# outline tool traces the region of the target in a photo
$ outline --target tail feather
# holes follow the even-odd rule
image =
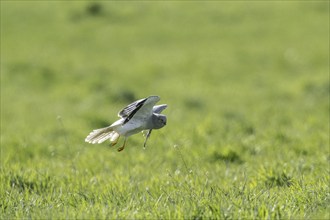
[[[106,128],[102,128],[94,130],[86,137],[85,141],[89,143],[95,144],[99,144],[102,143],[108,139],[112,140],[110,141],[112,142],[117,140],[115,139],[119,138],[119,134],[115,131],[114,132],[113,127],[104,127]],[[114,138],[115,136],[116,138]]]
[[[112,142],[116,142],[117,140],[120,136],[117,132],[114,132],[114,133],[111,138],[110,141]]]

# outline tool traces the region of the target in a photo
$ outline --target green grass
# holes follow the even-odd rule
[[[1,219],[73,219],[113,218],[164,219],[329,219],[329,174],[329,1],[323,1],[234,1],[212,1],[204,2],[186,1],[142,2],[32,1],[1,1],[1,178],[0,209]],[[161,103],[168,103],[168,109],[164,113],[169,117],[167,126],[153,133],[144,151],[142,134],[130,138],[124,151],[120,153],[106,144],[92,146],[83,140],[91,130],[108,125],[115,120],[117,112],[132,101],[152,94],[161,95]]]

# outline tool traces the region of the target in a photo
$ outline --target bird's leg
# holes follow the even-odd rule
[[[115,146],[118,142],[120,136],[118,136],[115,140],[111,141],[110,139],[110,145],[108,146],[112,147]]]
[[[146,143],[151,134],[152,129],[150,129],[146,135],[146,137],[144,143],[144,150],[146,147]]]
[[[127,138],[125,136],[124,142],[122,146],[123,147],[118,148],[118,152],[122,151],[125,147],[126,141]]]
[[[114,141],[115,142],[110,143],[110,145],[111,147],[115,146],[118,142],[118,140],[119,138]]]

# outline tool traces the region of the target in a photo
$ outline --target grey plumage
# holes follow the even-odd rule
[[[125,136],[124,145],[117,150],[120,151],[124,149],[127,137],[137,133],[144,130],[149,130],[145,140],[144,145],[145,146],[147,140],[150,136],[152,129],[160,129],[166,125],[167,120],[166,115],[160,114],[167,106],[166,104],[158,105],[154,105],[160,100],[160,96],[150,96],[147,98],[141,99],[134,102],[130,104],[120,111],[119,111],[118,115],[120,119],[114,122],[114,123],[107,127],[94,130],[86,137],[85,141],[89,143],[95,144],[99,144],[109,139],[113,147],[117,143],[120,136]]]

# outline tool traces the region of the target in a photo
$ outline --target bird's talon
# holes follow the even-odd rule
[[[124,141],[124,142],[122,146],[123,147],[118,148],[118,152],[120,152],[125,148],[126,142],[126,137]]]

